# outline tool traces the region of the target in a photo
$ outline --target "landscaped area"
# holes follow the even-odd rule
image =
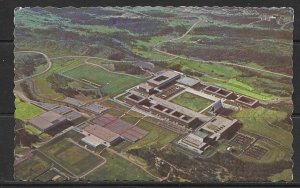
[[[140,121],[140,122],[136,125],[144,129],[149,132],[147,136],[141,140],[140,140],[133,144],[127,147],[126,150],[135,149],[146,147],[156,148],[160,148],[168,144],[174,140],[178,135],[174,133],[164,129],[158,125],[153,124],[151,121],[154,118],[147,117]]]
[[[114,96],[123,92],[127,89],[128,89],[144,81],[145,81],[145,79],[129,75],[111,72],[104,69],[100,67],[88,65],[83,65],[81,66],[71,70],[64,73],[68,76],[73,77],[80,80],[81,79],[85,79],[91,82],[101,85],[101,91],[105,94],[110,96]]]
[[[178,96],[171,100],[171,102],[172,102],[179,105],[190,109],[196,112],[198,112],[204,109],[214,102],[210,100],[199,96],[188,92],[184,92],[184,93]]]
[[[44,172],[46,172],[50,167],[50,163],[39,156],[37,155],[35,155],[30,158],[22,162],[16,166],[15,173],[16,177],[21,180],[32,180]]]
[[[255,133],[274,140],[278,142],[284,146],[291,149],[292,141],[292,136],[291,132],[285,130],[277,126],[276,127],[276,123],[280,122],[286,118],[287,114],[287,113],[282,111],[272,110],[262,107],[259,107],[255,108],[251,108],[243,109],[234,115],[234,117],[240,120],[243,124],[243,129],[247,131]]]
[[[113,153],[108,151],[104,151],[101,155],[107,159],[107,162],[102,166],[98,168],[94,171],[85,177],[85,179],[97,181],[101,181],[105,180],[112,181],[135,181],[133,180],[145,181],[154,180],[155,178],[148,174],[139,167],[125,159]]]
[[[16,109],[15,114],[15,118],[25,121],[40,114],[44,112],[45,111],[31,104],[21,101],[19,97],[16,97],[15,102]]]
[[[51,142],[47,145],[43,146],[42,151],[49,157],[53,160],[56,161],[70,171],[77,175],[82,175],[89,170],[90,170],[96,166],[104,162],[103,159],[93,154],[73,143],[67,139],[66,139],[55,142]]]

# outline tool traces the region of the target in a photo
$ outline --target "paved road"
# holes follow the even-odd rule
[[[30,76],[14,81],[16,83],[21,82],[27,79],[35,77],[43,74],[49,71],[52,66],[52,63],[49,57],[45,54],[41,52],[37,51],[15,51],[15,53],[35,53],[43,55],[46,60],[48,65],[47,69],[46,69],[43,71],[34,75]]]

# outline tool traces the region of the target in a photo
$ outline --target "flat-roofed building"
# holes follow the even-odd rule
[[[66,114],[72,111],[73,110],[69,108],[64,106],[61,106],[57,108],[53,110],[51,110],[62,115]]]
[[[150,102],[153,104],[150,108],[153,113],[157,114],[187,127],[194,128],[195,128],[212,118],[207,116],[193,111],[189,109],[173,103],[160,98],[155,96],[151,96],[152,101]]]
[[[151,84],[145,83],[141,83],[141,84],[137,86],[137,89],[142,92],[145,93],[149,94],[150,95],[154,94],[155,92],[156,94],[155,87],[150,85]]]
[[[210,85],[208,86],[203,89],[204,91],[209,93],[212,94],[216,95],[216,96],[228,99],[232,99],[233,100],[237,98],[237,95],[234,93],[230,91],[214,86]]]
[[[199,83],[199,81],[193,78],[187,77],[185,76],[181,78],[176,81],[177,83],[190,87],[192,87]]]
[[[31,103],[45,110],[49,111],[54,109],[58,107],[58,105],[56,104],[47,103],[39,102],[34,102],[36,101],[33,102]]]
[[[130,94],[125,97],[124,100],[128,103],[132,105],[136,105],[138,104],[142,101],[146,99],[146,97],[137,92],[133,91],[130,91]]]
[[[80,113],[76,111],[72,111],[64,115],[67,120],[73,122],[77,120],[82,117],[81,113]]]
[[[97,103],[91,103],[93,104],[88,104],[82,107],[84,108],[84,109],[95,114],[97,114],[101,113],[106,110],[108,109],[108,108]]]
[[[119,143],[121,140],[121,138],[119,134],[115,133],[108,129],[104,127],[100,126],[96,124],[90,124],[84,128],[85,131],[92,135],[93,135],[106,142],[106,144],[113,145]]]
[[[147,81],[148,84],[159,89],[159,88],[163,87],[180,78],[180,74],[174,71],[166,71],[162,73]]]
[[[188,135],[178,141],[178,144],[182,145],[182,146],[200,154],[201,154],[208,148],[208,144],[204,142],[203,137],[201,137],[195,134],[191,133],[188,134]]]
[[[221,116],[216,116],[207,122],[196,131],[198,131],[206,133],[210,139],[214,140],[218,140],[224,138],[229,138],[235,134],[238,130],[240,128],[240,124],[239,123],[236,119],[232,120],[225,118]]]
[[[67,97],[62,101],[72,105],[79,107],[83,106],[84,104],[85,106],[85,103],[79,100],[74,98]]]
[[[28,121],[30,123],[36,127],[40,130],[42,131],[46,131],[54,127],[64,123],[67,121],[65,117],[62,115],[58,113],[51,111],[49,111],[42,114],[32,118]]]
[[[90,146],[94,148],[96,148],[101,145],[103,145],[109,147],[110,145],[110,144],[99,138],[93,135],[88,135],[90,136],[87,136],[81,139],[81,142]]]

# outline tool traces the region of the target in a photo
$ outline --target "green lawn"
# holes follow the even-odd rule
[[[65,139],[64,139],[53,143],[53,142],[45,146],[41,149],[45,154],[52,158],[60,164],[74,173],[78,175],[81,175],[96,166],[102,163],[103,161],[104,160],[95,155]]]
[[[263,136],[267,137],[276,141],[288,148],[291,148],[292,142],[292,133],[281,128],[274,126],[277,123],[279,123],[285,119],[287,115],[287,112],[281,111],[272,110],[261,107],[256,108],[242,109],[234,115],[235,118],[239,120],[243,123],[243,129]]]
[[[86,176],[87,181],[88,180],[95,181],[101,181],[105,180],[114,181],[135,181],[133,180],[146,181],[153,180],[153,177],[148,174],[139,167],[128,161],[114,154],[107,151],[102,152],[102,156],[106,158],[107,162],[102,166],[98,168],[94,171]]]
[[[157,125],[153,124],[152,121],[153,118],[147,117],[140,121],[137,125],[138,126],[148,131],[149,133],[142,139],[131,145],[126,148],[126,150],[141,148],[150,146],[152,148],[160,148],[164,146],[174,140],[178,135],[170,131],[166,130],[162,128]]]
[[[34,78],[34,82],[36,91],[37,94],[43,97],[53,99],[62,99],[65,97],[60,93],[58,93],[53,90],[51,86],[51,83],[47,81],[47,78],[53,74],[61,72],[67,69],[67,70],[77,66],[82,63],[83,63],[83,58],[68,58],[64,59],[61,59],[51,60],[52,62],[52,66],[47,73],[44,74]]]
[[[125,114],[125,115],[121,117],[121,119],[130,123],[133,124],[137,123],[140,119],[140,117],[135,117],[128,114]]]
[[[145,81],[145,79],[139,78],[133,76],[121,74],[113,73],[115,72],[110,72],[99,67],[87,65],[83,65],[72,70],[71,70],[64,73],[68,76],[73,77],[77,79],[85,79],[98,84],[101,85],[101,89],[103,93],[110,96],[114,96],[123,92],[127,89],[128,89],[144,81]]]
[[[18,164],[15,168],[15,174],[17,178],[17,179],[24,180],[32,180],[39,175],[46,171],[50,168],[50,164],[37,155],[34,155],[34,156]]]
[[[196,95],[188,92],[184,92],[184,93],[178,96],[171,100],[171,102],[172,102],[179,105],[190,109],[196,112],[198,112],[202,110],[211,104],[212,104],[213,101],[210,100]]]
[[[20,98],[16,97],[15,102],[16,109],[15,114],[15,118],[18,119],[25,121],[40,114],[44,112],[45,111],[31,104],[21,101]]]

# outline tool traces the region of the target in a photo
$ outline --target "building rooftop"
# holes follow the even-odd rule
[[[183,137],[182,142],[198,149],[199,149],[206,145],[207,144],[203,142],[203,139],[192,133],[188,134],[184,139]]]
[[[141,83],[141,84],[137,86],[140,88],[146,90],[150,90],[154,88],[154,87],[150,85],[147,83]]]
[[[68,97],[63,100],[63,101],[67,103],[71,104],[75,106],[78,106],[79,107],[84,105],[85,103],[81,101],[74,98],[72,98]]]
[[[203,129],[208,135],[209,133],[210,137],[214,137],[221,134],[237,122],[237,120],[236,119],[232,120],[225,118],[221,116],[217,116],[212,119],[204,124],[200,129],[203,133]]]
[[[104,141],[101,139],[93,135],[88,135],[90,136],[87,136],[81,139],[83,140],[80,140],[87,144],[92,145],[90,146],[96,147],[103,143]]]
[[[69,121],[73,121],[81,117],[81,114],[79,112],[75,111],[71,111],[71,112],[64,115],[67,119]]]
[[[96,124],[90,124],[84,128],[84,130],[93,135],[105,141],[110,143],[119,138],[120,136],[120,135],[115,133],[110,130]]]
[[[191,87],[197,84],[198,82],[199,84],[199,81],[195,79],[188,77],[183,77],[179,79],[178,78],[177,82],[184,85]]]
[[[176,111],[187,116],[191,117],[192,118],[188,120],[190,121],[196,117],[198,118],[202,121],[206,122],[207,121],[211,118],[207,116],[206,115],[195,112],[189,109],[173,103],[160,98],[155,96],[151,96],[152,100],[153,98],[152,102],[155,104],[159,104],[163,106],[172,110],[172,113],[175,112]],[[153,109],[156,107],[150,107]],[[171,114],[171,113],[167,113],[167,114]]]
[[[57,113],[52,111],[48,111],[38,116],[34,117],[29,120],[29,123],[33,124],[33,125],[42,130],[45,130],[50,128],[58,123],[59,123],[66,120],[63,116]]]
[[[203,139],[207,137],[208,135],[209,134],[199,131],[195,131],[194,134],[199,137]]]
[[[107,108],[97,103],[93,103],[91,104],[85,105],[84,108],[85,109],[97,114],[102,112],[107,109]]]
[[[176,72],[172,71],[166,71],[162,73],[147,81],[149,84],[153,85],[158,86],[175,78],[176,76],[177,78],[180,74]]]
[[[48,111],[58,107],[58,105],[56,104],[47,103],[37,102],[32,102],[32,104],[33,104],[44,109],[44,110],[48,110]]]
[[[57,113],[62,114],[62,115],[72,111],[73,110],[69,108],[64,106],[61,106],[57,108],[53,110],[51,110]]]

